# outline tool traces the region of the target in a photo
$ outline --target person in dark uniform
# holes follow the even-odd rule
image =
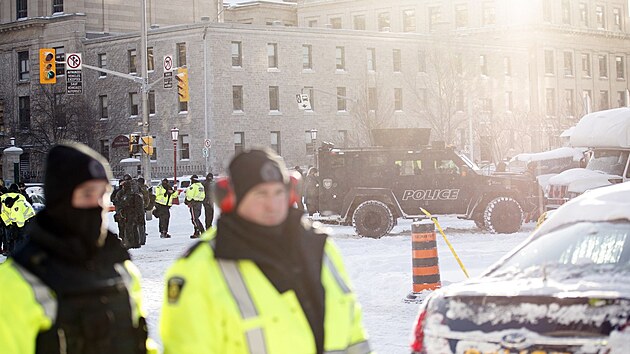
[[[117,237],[107,230],[107,210],[109,202],[111,172],[105,159],[87,146],[76,143],[53,146],[47,157],[45,183],[46,207],[35,218],[28,231],[30,240],[0,267],[0,284],[11,290],[0,292],[0,351],[4,354],[114,353],[119,354],[157,353],[156,347],[147,339],[148,333],[141,305],[139,274]]]

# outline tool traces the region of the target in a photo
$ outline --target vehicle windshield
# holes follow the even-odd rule
[[[472,162],[468,156],[460,153],[457,153],[457,154],[472,170],[476,171],[480,171],[480,169],[473,161]]]
[[[594,155],[588,163],[586,168],[595,171],[601,171],[609,174],[622,176],[628,157],[629,151],[602,150],[594,150]]]
[[[543,267],[570,269],[574,270],[585,267],[595,268],[599,267],[608,271],[621,271],[630,273],[630,222],[626,221],[620,222],[582,222],[569,225],[535,239],[526,245],[492,272],[489,276],[504,276],[508,274],[528,274],[534,269],[539,270]]]

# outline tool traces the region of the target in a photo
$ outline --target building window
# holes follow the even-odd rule
[[[546,89],[546,112],[547,116],[555,116],[556,114],[555,92],[555,89],[549,88],[551,89]]]
[[[190,137],[189,135],[181,135],[180,133],[179,140],[179,146],[180,160],[189,160],[190,158],[190,146],[191,142]]]
[[[574,94],[574,90],[570,89],[566,89],[565,92],[566,112],[567,116],[572,117],[575,115],[575,107]]]
[[[312,28],[317,27],[318,23],[318,21],[316,20],[308,20],[308,27]]]
[[[64,9],[63,8],[63,0],[53,0],[53,14],[58,13],[63,13]]]
[[[234,148],[235,154],[237,154],[243,151],[245,146],[245,133],[243,132],[235,132],[234,135]]]
[[[154,71],[154,56],[153,47],[148,47],[147,50],[147,71]]]
[[[623,56],[616,56],[615,60],[616,64],[616,78],[621,80],[625,79],[625,61]]]
[[[596,24],[598,29],[605,29],[605,15],[604,8],[605,7],[597,5],[596,8],[595,14],[596,18]]]
[[[401,50],[399,49],[394,49],[392,55],[393,53],[393,71],[396,72],[401,72],[401,60],[402,62],[401,55]]]
[[[138,114],[138,94],[134,92],[133,93],[129,93],[130,114],[132,116],[137,116]]]
[[[383,12],[378,14],[378,30],[381,31],[390,31],[391,27],[390,22],[390,13],[388,12]]]
[[[98,55],[98,64],[99,68],[107,68],[107,56],[105,53],[101,53],[99,54]],[[107,73],[103,72],[99,72],[99,77],[106,77],[107,75]]]
[[[337,111],[345,111],[347,110],[346,95],[346,87],[337,87]]]
[[[572,76],[574,75],[573,54],[572,52],[564,52],[564,75],[567,76]]]
[[[565,24],[570,25],[571,23],[571,11],[570,4],[569,0],[562,0],[562,5],[561,3],[562,11],[562,23]]]
[[[588,7],[586,3],[579,3],[579,8],[580,24],[584,26],[588,26]]]
[[[312,69],[312,45],[303,45],[302,47],[303,61],[303,69]]]
[[[436,25],[441,22],[442,12],[441,13],[441,9],[438,5],[433,7],[429,7],[428,11],[429,17],[429,30],[434,30]]]
[[[268,68],[277,68],[278,66],[278,60],[277,43],[268,43],[267,46],[268,66]]]
[[[422,111],[426,111],[428,96],[427,89],[422,88],[417,90],[418,92],[418,99],[419,109]]]
[[[130,50],[128,50],[128,55],[129,73],[135,74],[136,72],[137,74],[136,50],[134,49]]]
[[[179,113],[187,113],[188,111],[188,102],[180,102],[182,101],[178,102]]]
[[[306,131],[305,132],[306,154],[314,154],[315,148],[315,140],[312,139],[311,132],[312,131],[308,130]]]
[[[483,25],[492,25],[496,24],[496,10],[494,2],[484,2],[482,5],[482,21]]]
[[[233,111],[236,112],[242,112],[243,110],[243,87],[241,86],[233,86]]]
[[[187,64],[187,56],[186,43],[178,43],[176,44],[177,62],[177,67],[185,67]]]
[[[408,10],[403,10],[402,14],[403,16],[403,31],[406,32],[415,32],[416,30],[416,25],[415,10],[411,9],[406,9]]]
[[[348,134],[347,130],[338,130],[338,139],[337,143],[339,144],[339,147],[343,148],[347,147],[347,143],[348,137],[347,139]]]
[[[339,70],[345,70],[345,48],[343,47],[338,46],[336,49],[335,53],[336,57],[336,69]]]
[[[453,56],[455,72],[459,75],[463,75],[463,58],[461,53],[455,53]]]
[[[334,18],[330,18],[330,24],[333,29],[342,29],[342,21],[341,17],[332,17]]]
[[[370,71],[375,71],[376,69],[376,49],[374,48],[367,48],[367,70]]]
[[[605,110],[609,108],[609,102],[608,91],[604,90],[601,90],[599,96],[599,110]]]
[[[63,63],[61,64],[57,64],[56,67],[56,74],[57,76],[61,76],[65,75],[65,65],[63,64],[65,61],[65,51],[63,46],[59,47],[54,47],[55,51],[55,61],[58,63]]]
[[[232,67],[242,67],[242,43],[240,42],[231,42],[231,51],[232,63]]]
[[[107,119],[109,118],[108,111],[108,96],[106,95],[100,95],[99,98],[99,104],[100,118],[103,119]]]
[[[492,99],[488,98],[482,98],[481,101],[481,108],[483,112],[492,112],[493,110]]]
[[[614,29],[620,31],[622,30],[622,24],[621,9],[617,8],[613,8],[613,21]]]
[[[105,159],[109,160],[110,157],[109,152],[109,140],[100,140],[100,153]]]
[[[607,78],[608,76],[607,59],[607,55],[600,55],[598,56],[599,70],[599,77],[602,78]]]
[[[456,27],[458,28],[467,27],[468,25],[468,5],[466,4],[458,4],[456,5],[455,6],[455,19]]]
[[[29,52],[27,51],[17,52],[18,56],[18,63],[19,67],[18,69],[19,71],[18,78],[20,81],[25,80],[29,80],[30,78],[30,67]]]
[[[402,88],[394,88],[394,107],[395,111],[402,111],[403,109],[403,93]]]
[[[582,72],[584,77],[591,77],[591,65],[590,54],[584,53],[582,55]]]
[[[546,22],[551,22],[552,20],[552,0],[543,0],[543,20]]]
[[[307,86],[309,87],[304,87],[302,92],[306,93],[308,95],[311,107],[310,111],[311,111],[315,110],[315,96],[313,87]]]
[[[456,111],[461,112],[464,110],[464,94],[463,90],[457,90],[456,95],[456,100],[455,104],[456,108]]]
[[[555,74],[555,70],[554,66],[555,66],[554,52],[551,50],[546,50],[544,51],[545,69],[545,74],[550,75],[551,75]]]
[[[152,150],[152,154],[150,156],[150,160],[153,161],[157,161],[157,156],[158,152],[157,145],[157,136],[153,135],[152,135],[154,147]]]
[[[18,116],[19,128],[22,130],[29,130],[31,125],[30,102],[30,96],[22,96],[18,98]]]
[[[279,87],[277,86],[269,86],[269,110],[272,111],[279,111]]]
[[[17,0],[16,5],[16,19],[27,18],[28,14],[27,8],[28,0]]]
[[[617,98],[618,103],[618,107],[626,107],[627,104],[626,99],[626,91],[618,91],[617,94],[618,100]]]
[[[270,143],[271,149],[277,153],[279,155],[281,155],[281,135],[280,131],[271,131],[270,138]]]
[[[506,91],[505,94],[505,110],[509,112],[513,111],[513,93],[510,91]]]
[[[512,75],[512,71],[511,58],[509,57],[504,57],[504,72],[505,76],[510,76]]]
[[[365,30],[366,28],[366,19],[365,15],[357,15],[353,16],[353,29],[356,30]]]
[[[368,106],[369,110],[374,111],[378,108],[377,94],[376,87],[369,87],[368,90]]]
[[[149,114],[151,115],[155,115],[156,113],[156,109],[155,92],[154,90],[150,90],[148,94],[148,98]]]
[[[582,94],[584,109],[586,111],[590,110],[592,107],[592,95],[591,90],[583,90]]]
[[[418,53],[418,71],[424,73],[426,72],[426,52],[423,50],[419,50]]]
[[[488,70],[487,59],[485,55],[480,55],[479,59],[480,61],[480,70],[482,75],[488,75]]]

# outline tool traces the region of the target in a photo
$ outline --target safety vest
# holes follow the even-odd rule
[[[172,194],[168,195],[167,193],[166,195],[166,190],[162,185],[158,185],[155,190],[155,203],[162,205],[168,206],[172,206],[173,200],[174,199],[178,197],[179,193],[176,189],[174,189]]]
[[[33,274],[10,258],[4,264],[0,265],[0,283],[12,290],[0,293],[0,339],[3,354],[31,354],[43,352],[56,353],[57,348],[52,347],[40,348],[36,344],[41,340],[45,342],[48,338],[38,338],[43,333],[49,333],[58,320],[59,312],[59,303],[54,291]],[[140,305],[141,299],[139,277],[139,273],[136,267],[129,261],[125,261],[116,269],[122,277],[128,296],[127,306],[131,305],[131,311],[134,326],[143,326],[139,321],[143,312]],[[62,348],[66,343],[60,341],[66,339],[63,331],[51,335],[59,338],[59,353],[66,352]],[[157,354],[157,349],[150,339],[147,343],[147,353]],[[68,350],[75,343],[68,342]],[[89,324],[83,324],[80,326],[89,326]],[[95,315],[95,320],[100,319]],[[133,348],[129,348],[131,353]]]
[[[35,211],[31,205],[22,194],[18,193],[8,193],[3,195],[0,201],[2,204],[2,212],[1,216],[6,225],[14,224],[19,227],[23,227],[27,220],[35,216]],[[17,198],[17,199],[10,208],[5,204],[5,200],[8,198]]]
[[[194,183],[192,183],[187,189],[185,193],[186,199],[188,201],[197,201],[201,202],[203,201],[205,197],[205,193],[204,188],[202,184],[198,182]]]
[[[231,260],[215,259],[210,241],[203,241],[187,256],[178,260],[167,272],[167,287],[160,320],[160,331],[165,354],[273,354],[296,353],[310,354],[316,352],[315,340],[309,323],[293,290],[280,294],[252,260]],[[349,285],[339,252],[331,242],[326,242],[321,279],[325,291],[324,354],[365,354],[372,353],[361,320],[361,309]],[[215,230],[210,230],[202,237],[206,238]]]

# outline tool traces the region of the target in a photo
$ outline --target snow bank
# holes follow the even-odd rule
[[[579,161],[583,158],[586,148],[563,147],[553,150],[536,153],[525,153],[519,154],[512,158],[510,162],[515,161],[521,161],[525,162],[536,161],[548,160],[562,158],[566,158],[571,157],[575,161]]]
[[[630,108],[625,107],[591,113],[584,116],[575,127],[571,134],[570,141],[570,145],[576,147],[603,148],[630,148]]]

